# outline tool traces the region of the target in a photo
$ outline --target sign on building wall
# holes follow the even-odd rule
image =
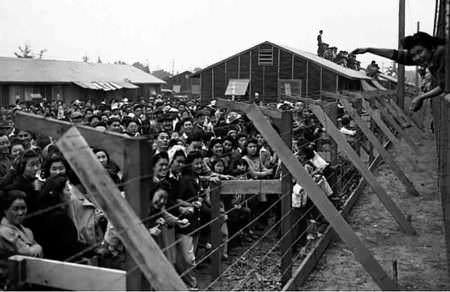
[[[225,93],[226,96],[244,96],[246,93],[249,83],[250,79],[230,79]]]
[[[180,93],[181,91],[181,85],[174,85],[173,84],[172,89],[175,93]]]

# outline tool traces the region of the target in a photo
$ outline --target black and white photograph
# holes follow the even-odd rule
[[[277,0],[0,0],[0,291],[301,291],[450,290],[450,0]]]

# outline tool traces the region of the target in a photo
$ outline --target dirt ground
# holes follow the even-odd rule
[[[389,276],[393,277],[393,260],[398,262],[398,282],[402,290],[450,290],[450,284],[447,276],[444,234],[440,196],[438,192],[436,167],[437,161],[433,136],[428,133],[426,139],[413,139],[420,142],[421,155],[412,154],[418,162],[419,168],[426,170],[414,169],[402,156],[396,155],[396,160],[416,187],[421,196],[417,197],[408,196],[405,189],[385,163],[379,166],[376,173],[378,181],[393,199],[404,213],[411,216],[411,222],[418,233],[414,237],[403,234],[394,220],[371,189],[367,187],[352,211],[348,220],[354,230],[371,252]],[[332,243],[305,284],[298,290],[380,290],[370,276],[356,260],[351,252],[342,241]],[[413,153],[404,143],[400,152]],[[408,129],[409,134],[413,135],[412,129]]]

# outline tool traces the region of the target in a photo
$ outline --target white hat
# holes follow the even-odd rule
[[[174,155],[177,151],[182,150],[186,156],[186,148],[183,146],[178,144],[173,146],[167,151],[169,158],[169,165],[170,165],[174,157]]]

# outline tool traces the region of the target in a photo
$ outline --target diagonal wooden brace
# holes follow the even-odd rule
[[[276,132],[261,112],[256,105],[247,104],[241,108],[253,123],[257,129],[263,136],[271,147],[276,152],[283,163],[295,179],[300,182],[305,190],[309,195],[311,199],[340,237],[349,247],[353,252],[356,258],[370,275],[378,286],[384,290],[393,290],[398,289],[393,281],[386,273],[353,231],[349,225],[326,196],[320,188],[306,171],[302,165],[295,157],[292,152]]]
[[[341,103],[344,107],[346,111],[352,118],[367,138],[372,144],[377,151],[383,158],[383,159],[391,168],[395,174],[403,184],[405,186],[408,193],[414,196],[418,196],[420,195],[412,183],[400,168],[395,161],[393,156],[384,148],[366,124],[356,112],[349,102],[349,101],[342,97]]]
[[[319,105],[312,105],[309,107],[323,125],[327,132],[335,141],[366,180],[386,208],[391,214],[399,225],[402,230],[407,234],[413,235],[416,233],[411,224],[402,213],[386,192],[376,180],[375,176],[371,173],[357,154],[339,131]]]

